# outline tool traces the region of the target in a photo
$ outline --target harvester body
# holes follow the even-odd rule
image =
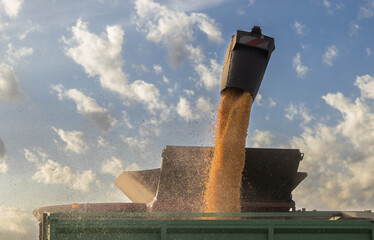
[[[125,171],[116,179],[115,183],[133,202],[146,203],[149,207],[149,211],[154,212],[203,212],[203,198],[211,160],[213,156],[213,147],[181,146],[166,146],[162,154],[162,164],[160,169],[156,169],[139,171]],[[292,199],[292,192],[306,176],[308,174],[298,171],[299,162],[303,159],[303,154],[297,149],[276,149],[254,148],[246,148],[245,164],[242,175],[241,202],[242,212],[249,212],[270,211],[285,212],[295,208],[295,203]],[[151,201],[139,201],[139,199],[154,199]],[[140,187],[136,189],[133,188],[134,182]]]

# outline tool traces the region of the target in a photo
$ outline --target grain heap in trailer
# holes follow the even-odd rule
[[[239,144],[235,134],[227,134],[227,119],[222,118],[221,140],[216,140],[214,147],[179,146],[166,146],[163,151],[161,168],[138,171],[125,171],[115,181],[116,185],[133,203],[109,203],[75,204],[42,207],[33,211],[40,225],[39,240],[76,239],[231,239],[360,239],[374,240],[374,214],[369,211],[360,212],[344,211],[296,211],[295,203],[292,198],[292,192],[306,177],[308,173],[298,172],[298,166],[304,155],[297,149],[278,149],[246,148]],[[257,94],[271,55],[275,48],[274,39],[262,34],[260,27],[254,26],[251,32],[237,31],[228,45],[222,73],[221,92],[223,98],[227,97],[229,92],[235,92],[236,96],[247,94],[249,103],[244,119],[247,125],[243,124],[246,136],[251,105]],[[243,156],[242,164],[238,167],[232,164],[231,158],[241,151]],[[232,211],[224,205],[228,202],[238,203],[239,211]],[[238,113],[234,106],[229,104],[224,107],[221,101],[221,109],[226,108],[234,114]],[[240,179],[234,179],[233,175],[238,175]],[[238,186],[227,184],[231,181]],[[238,189],[236,197],[234,189]]]

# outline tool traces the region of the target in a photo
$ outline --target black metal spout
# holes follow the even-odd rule
[[[242,89],[249,92],[254,100],[255,99],[263,78],[270,57],[275,48],[274,39],[270,37],[263,35],[260,26],[254,26],[251,32],[247,32],[239,30],[233,36],[227,48],[222,74],[221,87],[221,94],[226,88],[233,87]]]

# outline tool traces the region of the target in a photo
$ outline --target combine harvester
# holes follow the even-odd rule
[[[162,154],[162,168],[139,171],[125,171],[114,182],[134,203],[114,203],[74,204],[44,207],[34,210],[34,214],[40,224],[39,240],[76,239],[104,240],[135,239],[175,240],[194,239],[228,239],[232,240],[247,239],[281,240],[304,239],[337,239],[374,240],[374,214],[370,212],[312,211],[297,211],[291,193],[305,178],[308,174],[296,171],[304,155],[297,149],[274,149],[246,148],[245,165],[242,175],[241,198],[241,213],[202,213],[205,185],[213,152],[212,147],[176,146],[166,146]],[[274,39],[263,35],[260,28],[255,26],[251,32],[237,31],[227,49],[222,78],[221,91],[230,87],[241,88],[256,96],[272,52],[274,48]]]

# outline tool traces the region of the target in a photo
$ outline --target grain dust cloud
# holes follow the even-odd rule
[[[215,144],[213,157],[210,168],[209,176],[206,185],[204,200],[204,212],[241,212],[240,197],[240,193],[242,174],[245,162],[245,142],[247,134],[247,129],[249,124],[250,112],[253,101],[251,94],[241,89],[233,88],[228,88],[223,92],[218,115],[218,123],[215,135]]]

